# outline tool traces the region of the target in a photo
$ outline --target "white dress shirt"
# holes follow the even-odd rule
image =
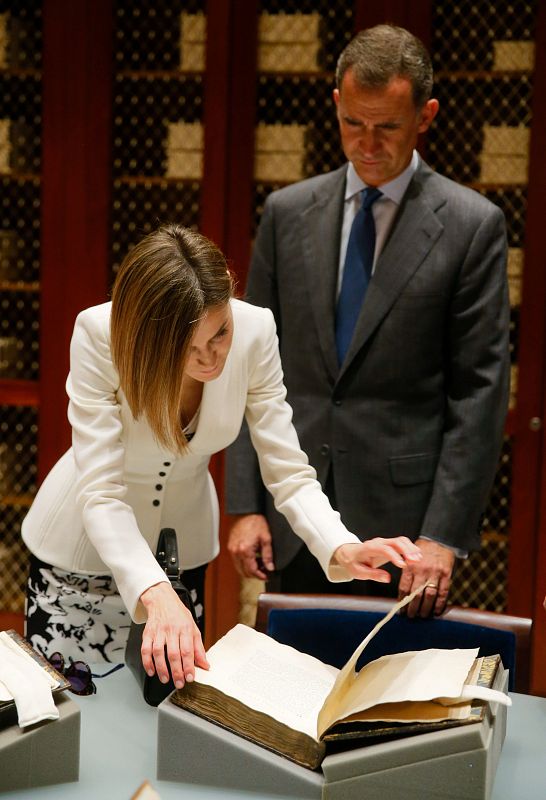
[[[379,255],[383,248],[402,200],[412,178],[418,166],[419,160],[418,154],[415,150],[409,165],[400,175],[379,187],[382,194],[374,203],[372,207],[376,231],[376,240],[372,275]],[[353,164],[349,163],[347,172],[340,249],[337,289],[338,297],[340,291],[348,242],[353,220],[361,205],[361,192],[368,187],[357,174]]]

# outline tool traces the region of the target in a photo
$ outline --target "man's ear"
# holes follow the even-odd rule
[[[333,97],[336,107],[339,107],[340,97],[339,89],[335,88],[333,91]]]
[[[420,112],[421,119],[419,124],[418,131],[420,133],[427,131],[439,110],[439,101],[431,97],[423,106]]]

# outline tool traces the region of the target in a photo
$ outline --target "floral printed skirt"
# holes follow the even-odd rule
[[[46,656],[58,651],[66,658],[80,659],[90,663],[111,662],[123,662],[125,650],[131,619],[119,595],[112,575],[90,575],[68,572],[45,563],[31,555],[30,573],[27,588],[26,621],[26,638],[36,650]],[[191,593],[200,625],[204,624],[204,582],[206,566],[185,571],[182,579]]]

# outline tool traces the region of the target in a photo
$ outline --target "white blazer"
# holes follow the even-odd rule
[[[234,338],[221,376],[205,384],[196,431],[186,454],[178,455],[160,448],[145,418],[134,420],[120,385],[110,352],[110,302],[83,311],[77,318],[71,344],[71,368],[67,386],[73,446],[52,469],[40,489],[22,525],[23,539],[33,554],[47,563],[73,572],[112,573],[124,603],[135,621],[143,621],[146,613],[138,598],[148,587],[167,579],[153,556],[161,527],[173,527],[177,533],[181,565],[185,570],[207,563],[219,553],[218,500],[208,468],[210,456],[235,441],[245,414],[264,480],[278,508],[312,551],[331,581],[351,579],[342,568],[329,566],[332,554],[340,544],[358,542],[357,537],[348,532],[324,495],[305,454],[300,449],[284,387],[274,320],[270,311],[232,299]]]

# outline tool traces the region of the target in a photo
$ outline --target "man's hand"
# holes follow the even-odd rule
[[[345,571],[353,577],[362,580],[372,580],[384,583],[390,582],[391,576],[389,572],[378,567],[386,562],[390,562],[403,569],[409,564],[418,564],[422,558],[419,548],[408,538],[403,536],[390,539],[376,538],[357,544],[345,544],[336,549],[331,561],[343,567]]]
[[[405,597],[422,584],[427,583],[427,587],[407,606],[406,614],[410,617],[420,616],[425,617],[441,615],[444,611],[447,603],[455,559],[455,555],[452,550],[436,542],[421,539],[417,539],[416,543],[422,554],[422,559],[417,563],[404,566],[399,584],[399,599]]]
[[[227,547],[236,569],[241,576],[248,577],[255,577],[266,581],[269,573],[275,570],[272,547],[272,539],[270,529],[265,517],[257,514],[232,516],[232,521]]]
[[[161,582],[150,587],[141,594],[140,599],[147,611],[148,617],[143,633],[141,652],[143,665],[148,675],[157,674],[161,682],[168,683],[169,675],[165,654],[165,647],[174,683],[177,688],[183,688],[185,681],[193,682],[196,665],[205,669],[209,668],[199,629],[194,622],[191,614],[168,582]]]

